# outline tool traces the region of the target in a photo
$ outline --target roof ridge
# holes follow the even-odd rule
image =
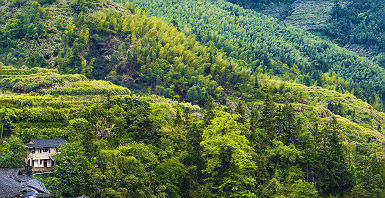
[[[52,147],[60,147],[64,145],[65,145],[65,140],[61,138],[49,139],[38,139],[32,138],[29,140],[33,143],[31,144],[27,144],[29,143],[24,144],[25,147],[31,148],[35,148]]]

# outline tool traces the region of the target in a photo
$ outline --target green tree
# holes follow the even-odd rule
[[[95,137],[94,130],[93,132],[89,123],[86,119],[82,118],[76,118],[69,121],[69,125],[71,126],[72,133],[70,137],[68,138],[72,139],[72,141],[76,140],[82,142],[84,149],[84,151],[88,159],[91,159],[94,155],[95,157],[95,147],[93,143],[94,139],[95,141]]]
[[[73,10],[76,14],[78,14],[83,11],[84,11],[85,4],[85,0],[76,0],[72,2],[72,6]]]
[[[253,74],[255,75],[254,78],[254,89],[259,89],[260,87],[258,80],[257,74]]]
[[[300,198],[317,198],[318,196],[318,192],[315,187],[312,183],[309,183],[300,179],[296,183],[291,186],[292,191],[290,194],[291,197]]]
[[[382,197],[385,192],[385,161],[382,157],[378,157],[376,152],[373,150],[374,148],[372,143],[362,143],[364,144],[357,145],[353,157],[355,163],[355,167],[354,171],[355,175],[355,180],[356,184],[351,191],[350,196],[356,198]]]
[[[120,97],[112,100],[110,105],[117,105],[124,110],[125,127],[124,130],[120,130],[120,134],[119,132],[114,140],[117,141],[117,144],[123,144],[132,138],[136,141],[140,142],[141,141],[148,143],[149,142],[153,142],[158,140],[160,136],[159,132],[154,129],[153,121],[150,116],[150,104],[146,101],[138,97]]]
[[[0,108],[0,139],[1,139],[6,136],[8,136],[11,132],[11,120],[9,116],[9,109],[5,108]]]
[[[24,160],[27,156],[27,152],[20,139],[19,139],[15,136],[11,136],[0,145],[0,168],[15,168],[22,167],[24,163]]]
[[[89,170],[92,164],[88,160],[84,152],[84,148],[80,142],[66,142],[66,146],[61,148],[61,152],[56,154],[54,157],[57,164],[54,168],[54,185],[57,190],[59,194],[65,197],[76,197],[87,193],[87,176],[87,170]]]
[[[175,115],[174,124],[176,125],[180,125],[183,121],[183,114],[181,106],[179,102],[178,103],[176,108]]]
[[[178,160],[174,158],[171,159],[167,160],[166,160],[158,165],[155,169],[154,172],[155,173],[159,183],[160,183],[166,186],[166,192],[168,197],[173,197],[178,198],[182,197],[181,195],[188,190],[187,187],[183,187],[184,180],[187,174],[187,168]]]
[[[158,163],[157,158],[147,146],[143,144],[134,143],[117,147],[119,148],[108,150],[100,150],[98,158],[101,162],[100,167],[94,170],[91,174],[91,179],[92,183],[91,188],[91,197],[151,197],[155,194],[160,197],[164,197],[164,188],[157,185],[151,176],[154,176],[153,172],[146,172],[154,170],[154,168]]]
[[[256,180],[252,176],[254,171],[256,170],[256,166],[252,159],[254,149],[250,146],[248,141],[244,135],[243,135],[246,129],[243,125],[236,122],[239,116],[223,112],[216,112],[217,116],[207,128],[203,132],[203,138],[201,145],[203,148],[203,153],[202,155],[205,159],[206,165],[203,171],[209,176],[205,179],[207,183],[212,189],[215,194],[220,197],[255,197],[254,190]]]
[[[262,106],[262,111],[261,115],[259,119],[259,127],[265,130],[271,139],[275,138],[276,134],[275,133],[276,128],[275,126],[276,108],[274,103],[269,95],[267,95],[264,102]]]
[[[244,125],[248,124],[245,122],[247,122],[246,113],[246,109],[243,103],[240,101],[238,104],[236,109],[235,112],[240,115],[239,120],[238,118],[238,122],[242,123]]]
[[[299,127],[295,118],[294,110],[292,105],[290,104],[285,104],[282,108],[281,106],[277,112],[277,115],[274,121],[275,123],[275,129],[277,136],[277,138],[285,144],[288,145],[291,143],[294,143],[295,138],[298,132]]]
[[[192,103],[202,105],[206,101],[208,96],[207,92],[205,88],[201,88],[200,86],[193,86],[187,90],[186,97],[187,101],[192,102]]]
[[[212,97],[209,97],[206,102],[205,105],[205,113],[203,117],[203,119],[205,126],[208,126],[211,122],[212,118],[213,120],[215,116],[214,111],[215,107],[214,100]]]
[[[318,146],[317,151],[317,161],[318,165],[316,168],[316,184],[322,194],[328,195],[329,193],[336,194],[341,193],[350,190],[353,185],[353,178],[348,165],[346,158],[346,150],[341,142],[339,135],[341,129],[340,128],[335,117],[333,117],[329,125],[324,128],[322,132],[322,140]]]

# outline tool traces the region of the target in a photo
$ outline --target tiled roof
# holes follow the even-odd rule
[[[32,144],[25,144],[26,147],[33,148],[53,147],[58,147],[66,145],[65,144],[65,140],[63,139],[32,139],[30,140],[34,143]]]
[[[43,193],[50,194],[50,193],[46,188],[44,184],[40,181],[28,176],[23,175],[19,175],[14,179],[20,181],[22,183],[26,186],[31,188],[39,192],[39,193]]]
[[[31,189],[30,189],[21,183],[18,182],[4,175],[0,175],[0,198],[5,198],[12,197],[20,195],[29,191],[31,191]]]
[[[38,193],[45,194],[50,194],[50,193],[46,188],[43,183],[31,177],[24,175],[20,173],[19,169],[6,169],[0,168],[0,198],[5,198],[17,196],[32,191],[37,191]]]
[[[9,177],[11,178],[15,177],[20,174],[21,176],[20,169],[18,168],[0,168],[0,175]]]

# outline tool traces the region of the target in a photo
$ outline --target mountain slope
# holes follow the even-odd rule
[[[232,1],[228,1],[248,9],[252,9],[265,14],[276,18],[285,23],[301,28],[309,30],[330,40],[347,49],[360,55],[374,60],[382,67],[384,67],[383,54],[384,50],[382,47],[383,39],[383,19],[384,13],[382,8],[384,3],[383,1],[352,1],[348,0],[344,1],[331,1],[327,0],[319,1],[299,0],[295,1],[271,2],[250,1],[248,0]]]
[[[254,69],[261,65],[266,72],[270,72],[275,75],[282,75],[282,73],[291,73],[281,64],[267,61],[270,56],[273,60],[283,62],[290,68],[297,68],[301,71],[300,75],[296,75],[295,79],[307,85],[315,83],[322,85],[318,72],[325,72],[334,73],[347,81],[351,81],[351,85],[348,88],[350,92],[354,87],[355,95],[360,98],[373,103],[376,94],[383,102],[383,87],[385,76],[384,69],[380,68],[377,64],[348,51],[330,42],[318,38],[308,33],[295,28],[278,23],[275,19],[269,18],[253,11],[245,9],[225,1],[213,1],[207,0],[198,2],[185,0],[186,1],[159,1],[146,0],[137,2],[138,5],[147,8],[152,15],[160,17],[173,23],[183,31],[187,33],[197,34],[200,41],[205,42],[213,41],[218,48],[222,49],[231,57],[243,60],[247,62],[249,67]],[[192,10],[186,14],[184,10]],[[362,92],[359,88],[363,88]]]
[[[10,42],[6,43],[0,54],[4,63],[19,65],[26,64],[27,67],[38,67],[57,68],[60,73],[79,73],[95,79],[107,79],[135,90],[147,91],[147,87],[151,87],[150,91],[170,97],[178,95],[185,100],[189,94],[189,100],[202,105],[209,95],[220,100],[224,91],[231,94],[240,90],[251,93],[254,81],[251,70],[244,67],[241,61],[228,59],[218,50],[213,46],[204,46],[198,43],[192,36],[188,37],[164,22],[155,18],[148,17],[144,11],[136,8],[129,10],[107,1],[82,3],[82,10],[76,10],[80,6],[66,1],[53,4],[24,3],[20,8],[10,4],[3,7],[9,15],[10,19],[5,22],[2,34],[7,35]],[[30,36],[27,30],[30,26],[33,30]],[[32,28],[36,26],[40,27],[40,33],[38,28]],[[9,10],[16,9],[16,13]]]
[[[59,0],[42,0],[37,2],[23,1],[10,1],[0,4],[6,20],[2,21],[0,54],[4,63],[0,67],[0,122],[1,128],[0,167],[20,167],[24,164],[23,143],[32,138],[64,138],[67,145],[54,157],[57,163],[52,174],[36,177],[44,182],[55,196],[76,197],[83,195],[94,197],[294,197],[342,196],[356,197],[381,195],[385,190],[381,182],[385,179],[384,138],[383,134],[384,114],[378,110],[381,101],[377,94],[363,90],[353,81],[315,70],[305,71],[304,65],[284,63],[265,49],[281,50],[280,55],[286,55],[286,49],[280,47],[295,45],[268,46],[275,40],[267,40],[262,49],[251,42],[239,32],[238,40],[223,40],[215,33],[194,35],[177,21],[172,21],[173,26],[158,17],[150,17],[144,8],[138,8],[129,3],[124,6],[109,1]],[[231,25],[235,20],[246,21],[240,9],[221,1],[200,1],[194,9],[202,11],[204,7],[230,6],[225,15],[239,15],[226,21],[229,36],[237,33]],[[287,29],[268,18],[260,18],[266,30],[274,26],[278,32],[273,32],[279,42],[284,43],[286,38],[281,38],[282,31],[305,33],[295,29]],[[211,16],[204,15],[200,28],[206,29],[210,18],[224,16],[212,10]],[[376,108],[354,96],[370,94]],[[297,50],[300,59],[311,61]],[[250,25],[257,20],[250,14]],[[347,61],[343,50],[340,60]],[[313,56],[323,56],[317,52]]]

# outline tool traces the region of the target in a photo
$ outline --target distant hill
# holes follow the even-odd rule
[[[382,20],[384,15],[383,9],[384,1],[362,1],[342,0],[338,1],[330,0],[315,1],[309,0],[283,1],[276,2],[274,1],[267,2],[261,1],[252,1],[246,0],[234,1],[230,0],[228,1],[246,8],[255,10],[269,16],[275,17],[280,21],[293,26],[311,31],[335,42],[341,46],[361,56],[372,59],[385,68],[383,43],[384,39],[383,24]]]
[[[374,62],[350,52],[329,41],[320,38],[297,28],[280,23],[273,19],[256,12],[225,1],[202,0],[197,3],[193,1],[163,1],[143,0],[137,2],[137,5],[145,7],[152,15],[163,18],[171,22],[181,30],[188,34],[196,34],[199,41],[206,43],[212,42],[217,48],[222,49],[230,57],[243,60],[247,63],[248,67],[254,70],[260,66],[263,72],[268,72],[272,75],[285,76],[308,85],[315,84],[322,86],[323,82],[319,78],[319,72],[338,76],[349,82],[346,90],[353,91],[356,96],[372,104],[377,96],[381,102],[385,101],[385,70]],[[299,69],[299,73],[295,74],[290,71]],[[186,8],[192,12],[185,13]]]

